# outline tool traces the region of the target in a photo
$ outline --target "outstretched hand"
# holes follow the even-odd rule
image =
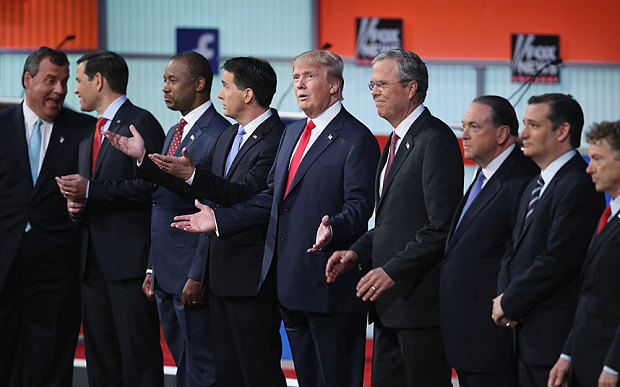
[[[329,224],[329,216],[325,215],[322,219],[317,231],[315,243],[312,247],[306,251],[310,253],[320,250],[327,245],[331,241],[332,237],[332,232],[331,227]]]
[[[182,156],[178,157],[159,154],[151,154],[148,156],[162,171],[185,180],[189,179],[193,174],[195,170],[190,154],[185,147],[182,150]]]
[[[327,263],[325,272],[327,283],[333,283],[340,274],[355,267],[358,257],[357,253],[352,250],[344,250],[340,251],[337,251],[332,254]]]
[[[195,205],[200,211],[193,214],[175,216],[174,221],[170,226],[187,232],[194,233],[209,232],[215,230],[215,216],[213,211],[210,207],[195,199]]]
[[[144,140],[134,125],[130,125],[129,129],[133,136],[134,137],[126,137],[108,130],[103,133],[113,147],[130,157],[139,161],[142,162],[146,151]]]

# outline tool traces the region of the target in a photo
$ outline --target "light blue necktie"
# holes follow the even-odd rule
[[[38,119],[35,124],[30,139],[28,146],[28,153],[29,157],[31,174],[33,182],[33,186],[35,184],[38,176],[39,170],[40,156],[42,135],[41,132],[42,119]]]
[[[481,190],[483,185],[486,178],[484,174],[481,169],[479,169],[477,178],[473,184],[466,202],[461,213],[459,220],[457,224],[457,229],[460,224],[461,220],[475,198],[477,197]]]
[[[243,137],[246,132],[244,128],[240,125],[236,136],[233,142],[226,162],[225,171],[225,177],[227,177],[230,168],[235,158],[239,151]]]

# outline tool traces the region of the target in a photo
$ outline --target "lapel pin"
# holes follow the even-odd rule
[[[64,138],[62,135],[59,139],[59,141],[61,144],[64,143]]]
[[[193,134],[191,135],[190,136],[190,140],[193,141],[194,141],[195,138]]]
[[[254,134],[252,137],[255,139],[257,139],[257,135]]]
[[[329,141],[330,140],[331,141],[333,137],[330,133],[328,136]]]
[[[407,149],[410,149],[410,144],[407,142],[405,145]]]

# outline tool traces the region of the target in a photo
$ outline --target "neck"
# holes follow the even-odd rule
[[[97,104],[96,111],[100,114],[98,115],[102,115],[112,102],[113,102],[119,97],[123,95],[124,94],[116,93],[107,93],[102,95],[101,101]]]
[[[254,106],[248,107],[239,119],[235,119],[240,125],[245,126],[266,112],[270,108],[265,108],[258,105]]]

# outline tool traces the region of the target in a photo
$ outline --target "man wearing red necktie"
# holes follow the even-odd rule
[[[620,308],[617,303],[620,296],[620,261],[619,257],[620,245],[620,121],[598,123],[585,136],[590,144],[588,150],[590,161],[587,171],[591,176],[597,191],[607,193],[613,197],[600,218],[598,227],[592,238],[582,269],[582,284],[574,323],[571,332],[560,357],[551,371],[548,386],[559,386],[568,381],[570,386],[591,386],[608,387],[617,386],[620,367]]]

